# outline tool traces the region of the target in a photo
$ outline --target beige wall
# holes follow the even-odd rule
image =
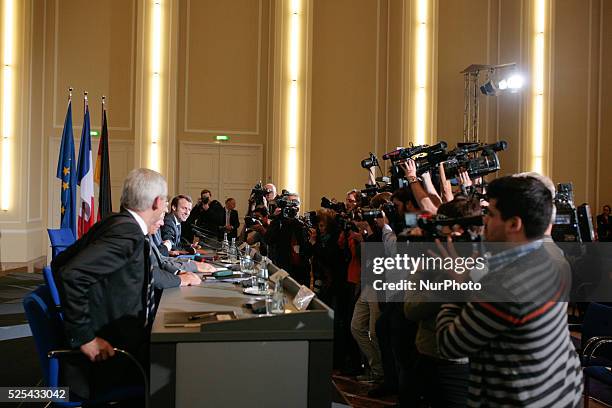
[[[145,0],[25,0],[19,3],[20,61],[14,192],[17,202],[28,203],[0,216],[2,262],[26,262],[47,254],[46,228],[58,226],[59,182],[54,175],[69,86],[74,87],[73,118],[77,147],[82,123],[82,91],[89,91],[92,128],[99,131],[101,94],[108,96],[113,200],[117,207],[121,182],[126,173],[140,161],[139,155],[147,141],[143,119],[148,107],[144,72],[149,24],[145,18]],[[310,162],[304,163],[307,199],[303,209],[316,209],[322,196],[342,198],[348,189],[364,185],[366,173],[358,164],[371,150],[379,156],[411,138],[405,129],[412,129],[405,93],[410,59],[409,0],[310,0],[309,43],[304,66],[308,68],[307,94],[309,121],[306,125]],[[165,61],[170,76],[165,80],[164,135],[168,143],[167,170],[172,194],[178,192],[178,183],[188,182],[180,175],[181,143],[211,143],[216,135],[230,135],[230,144],[260,145],[263,159],[261,172],[252,176],[268,181],[282,170],[274,157],[281,131],[274,127],[278,94],[274,92],[281,43],[274,40],[281,20],[276,14],[279,0],[172,0],[168,9],[168,54]],[[612,201],[612,114],[612,4],[606,0],[557,0],[553,2],[551,57],[552,77],[550,136],[553,147],[548,151],[552,178],[557,182],[572,181],[576,187],[576,202],[590,201],[595,210]],[[515,62],[528,73],[527,24],[530,0],[435,0],[435,108],[432,139],[454,143],[462,139],[463,79],[458,72],[470,64]],[[501,154],[503,174],[526,169],[525,93],[481,99],[481,139],[489,141],[509,140],[511,149]],[[99,138],[93,138],[94,157]]]

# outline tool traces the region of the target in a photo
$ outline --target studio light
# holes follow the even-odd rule
[[[507,79],[507,88],[511,90],[512,91],[516,91],[522,88],[524,83],[524,79],[521,75],[517,74],[514,74]],[[500,90],[501,88],[501,82],[500,84]]]
[[[497,94],[497,88],[493,82],[492,80],[487,80],[484,84],[480,86],[481,93],[488,96],[493,96]]]

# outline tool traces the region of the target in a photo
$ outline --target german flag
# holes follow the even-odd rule
[[[109,154],[108,137],[107,118],[104,97],[103,100],[101,135],[99,143],[97,160],[94,175],[94,180],[99,186],[99,193],[98,195],[99,201],[97,221],[104,217],[112,212],[111,186],[110,173]]]

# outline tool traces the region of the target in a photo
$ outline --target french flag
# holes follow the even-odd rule
[[[94,187],[90,129],[90,117],[88,103],[87,93],[85,93],[85,108],[84,119],[81,136],[77,175],[78,183],[80,186],[80,198],[78,218],[78,236],[80,237],[86,233],[94,224]]]

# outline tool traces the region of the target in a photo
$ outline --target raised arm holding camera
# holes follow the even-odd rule
[[[275,211],[276,216],[272,221],[265,235],[265,239],[268,245],[269,257],[276,265],[285,270],[298,282],[306,286],[310,286],[310,263],[311,247],[308,237],[308,230],[298,216],[300,208],[300,203],[299,196],[295,193],[288,193],[280,198],[277,202],[278,207]]]

